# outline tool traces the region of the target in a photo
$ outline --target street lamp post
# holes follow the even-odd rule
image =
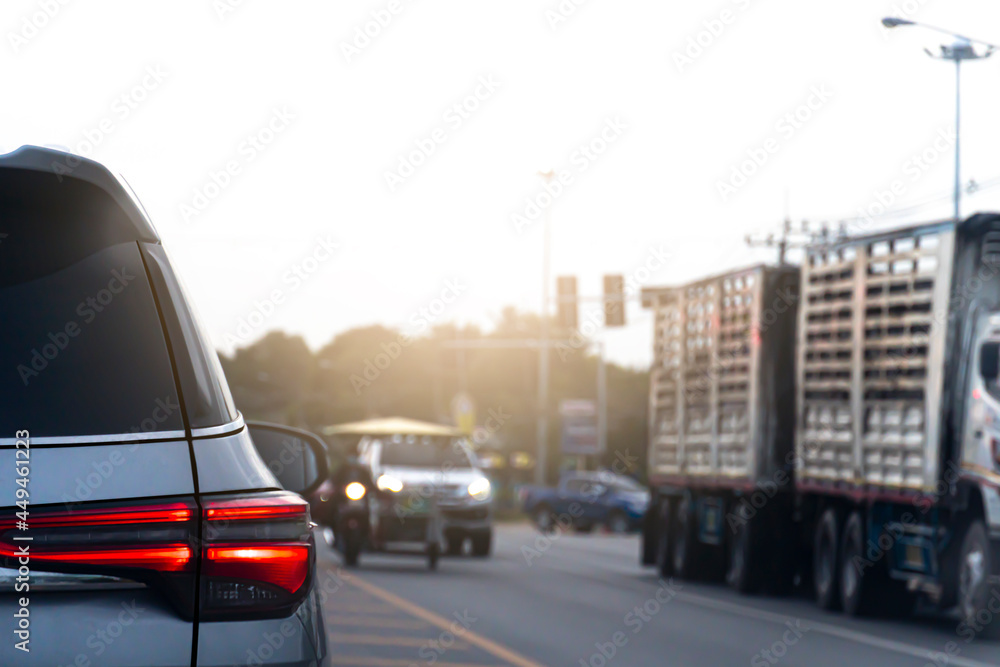
[[[888,17],[881,20],[885,28],[893,28],[903,26],[918,26],[952,36],[955,40],[952,44],[939,46],[941,52],[938,56],[925,48],[925,52],[931,57],[942,60],[951,60],[955,62],[956,72],[955,123],[955,132],[956,138],[954,180],[954,217],[955,221],[960,221],[960,201],[961,195],[960,164],[960,66],[962,61],[969,60],[983,59],[989,57],[997,47],[985,41],[971,39],[962,35],[928,25],[900,18]],[[975,42],[988,48],[982,53],[977,53],[973,46]]]
[[[537,443],[538,457],[536,461],[535,476],[535,483],[543,486],[546,482],[546,472],[548,453],[548,432],[549,428],[548,417],[549,361],[549,301],[551,226],[550,206],[545,209],[543,236],[543,282],[540,333],[541,342],[539,351],[538,389]],[[538,173],[548,185],[554,177],[554,169]]]

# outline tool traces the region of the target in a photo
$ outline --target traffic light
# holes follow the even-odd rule
[[[604,298],[605,326],[610,327],[614,327],[625,326],[624,279],[622,275],[616,274],[612,275],[605,275],[603,279],[604,289]]]
[[[577,281],[575,276],[561,276],[557,278],[558,310],[558,323],[561,327],[569,329],[577,329],[578,323]]]

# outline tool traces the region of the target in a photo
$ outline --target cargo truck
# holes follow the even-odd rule
[[[962,633],[998,632],[1000,606],[1000,214],[978,214],[962,222],[940,222],[817,243],[806,250],[802,266],[754,266],[677,287],[644,289],[643,304],[655,313],[654,360],[650,381],[648,470],[652,497],[643,530],[642,563],[659,567],[662,574],[691,578],[724,578],[740,592],[788,592],[796,582],[814,591],[819,606],[853,614],[903,614],[920,601],[943,609],[957,608],[964,620]]]

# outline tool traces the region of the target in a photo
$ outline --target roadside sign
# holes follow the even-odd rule
[[[579,455],[596,455],[601,453],[598,431],[597,407],[595,401],[589,400],[572,399],[561,401],[559,409],[561,420],[561,450],[562,454]]]
[[[456,425],[460,430],[468,435],[472,435],[475,425],[476,419],[475,404],[473,399],[469,393],[462,391],[455,395],[451,403],[452,415]]]

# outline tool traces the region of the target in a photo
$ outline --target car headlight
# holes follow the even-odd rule
[[[469,495],[478,500],[485,500],[489,498],[491,489],[490,481],[484,477],[480,477],[470,483],[467,490]]]
[[[363,484],[355,481],[348,484],[345,488],[345,494],[347,498],[353,501],[361,500],[366,495],[366,490]]]
[[[403,487],[403,483],[398,479],[386,474],[382,474],[377,480],[376,484],[378,489],[397,493],[401,491]]]

